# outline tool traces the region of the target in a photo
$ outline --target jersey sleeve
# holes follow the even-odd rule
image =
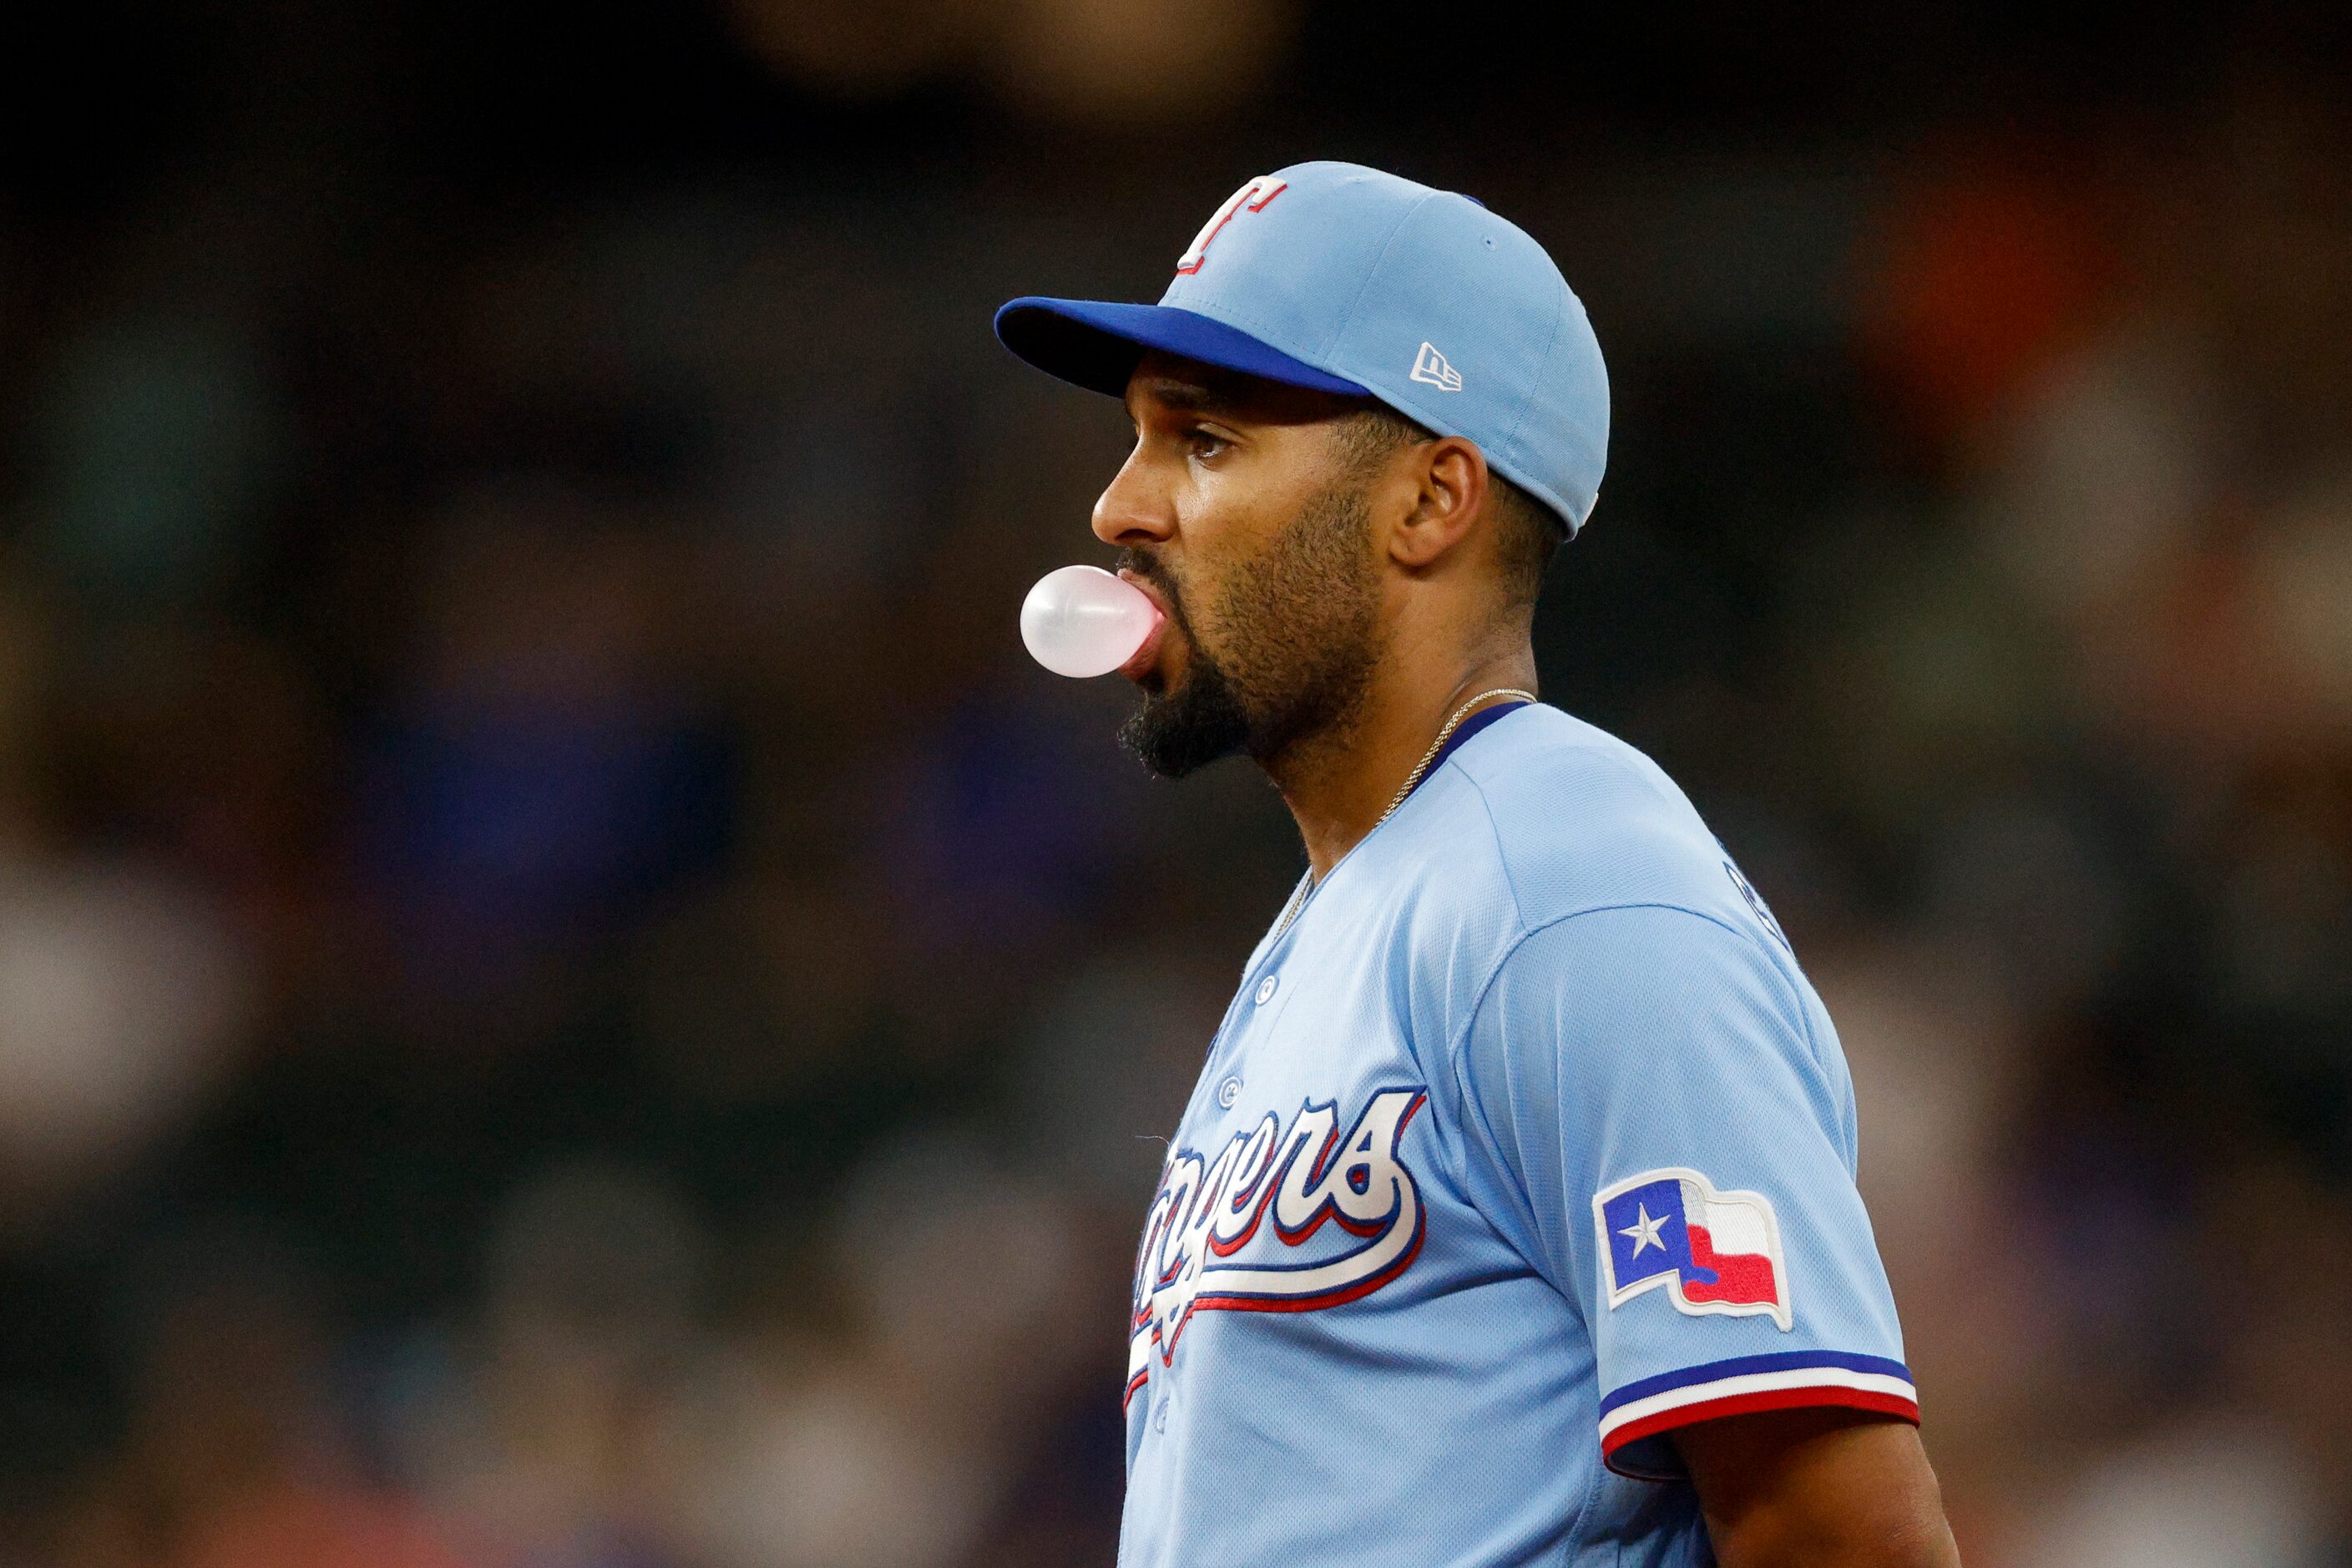
[[[1641,1479],[1673,1479],[1683,1472],[1667,1434],[1684,1425],[1740,1413],[1813,1405],[1848,1406],[1918,1419],[1894,1305],[1853,1176],[1854,1123],[1850,1084],[1828,1019],[1793,964],[1778,959],[1771,937],[1679,909],[1646,905],[1575,914],[1533,931],[1505,960],[1479,1002],[1454,1063],[1471,1177],[1534,1266],[1571,1302],[1589,1326],[1598,1371],[1600,1444],[1610,1468]]]

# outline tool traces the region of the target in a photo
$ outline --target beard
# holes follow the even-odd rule
[[[1213,650],[1187,617],[1181,584],[1149,552],[1129,550],[1124,562],[1159,586],[1192,650],[1182,682],[1173,689],[1146,690],[1142,702],[1119,731],[1120,742],[1155,774],[1178,779],[1225,756],[1245,753],[1264,763],[1304,742],[1344,731],[1360,710],[1380,655],[1379,583],[1367,554],[1370,510],[1361,488],[1336,487],[1316,498],[1255,556],[1235,564],[1228,577]]]
[[[1220,666],[1202,653],[1197,641],[1185,682],[1176,692],[1146,692],[1141,702],[1118,731],[1118,741],[1152,773],[1169,780],[1184,777],[1211,763],[1248,749],[1252,734],[1249,714],[1229,677]]]

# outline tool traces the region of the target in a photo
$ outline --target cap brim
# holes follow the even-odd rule
[[[1130,376],[1144,353],[1150,349],[1286,384],[1345,395],[1372,396],[1367,387],[1313,367],[1235,328],[1199,313],[1167,306],[1024,297],[1006,303],[994,316],[994,331],[1007,349],[1027,363],[1066,382],[1113,396],[1123,396]]]

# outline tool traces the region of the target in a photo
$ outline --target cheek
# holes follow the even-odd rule
[[[1274,565],[1284,517],[1278,507],[1270,504],[1262,484],[1245,484],[1238,478],[1220,477],[1201,485],[1197,493],[1198,510],[1185,527],[1183,556],[1172,571],[1189,627],[1213,647],[1238,606],[1250,597],[1251,578]]]
[[[1171,602],[1177,630],[1195,635],[1204,624],[1213,624],[1221,597],[1223,561],[1227,542],[1221,531],[1212,524],[1197,523],[1188,519],[1180,533],[1176,547],[1157,552],[1157,574]]]

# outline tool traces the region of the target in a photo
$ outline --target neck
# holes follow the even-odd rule
[[[1314,879],[1318,881],[1378,825],[1446,722],[1473,696],[1497,688],[1537,689],[1533,651],[1522,636],[1504,647],[1439,656],[1437,650],[1394,646],[1365,699],[1342,725],[1302,739],[1261,763],[1276,784],[1298,826]]]

